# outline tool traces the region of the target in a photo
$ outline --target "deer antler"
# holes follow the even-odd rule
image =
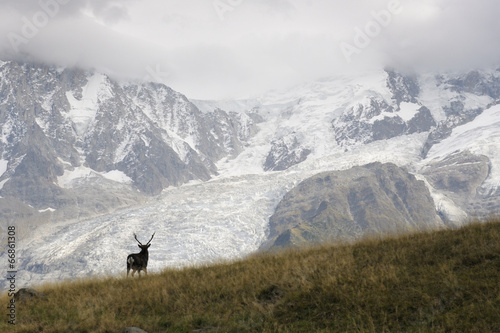
[[[151,238],[147,243],[146,245],[149,245],[153,238],[155,234],[155,232],[154,232]]]
[[[134,237],[139,244],[142,245],[142,244],[137,238],[136,234],[134,232]]]

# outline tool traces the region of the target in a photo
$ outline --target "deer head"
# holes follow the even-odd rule
[[[150,246],[150,244],[155,234],[154,232],[153,234],[149,241],[144,245],[139,241],[135,233],[134,232],[134,237],[138,243],[138,247],[143,251],[147,250]]]

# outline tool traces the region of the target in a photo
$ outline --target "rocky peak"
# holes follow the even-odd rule
[[[404,75],[392,69],[386,69],[387,77],[387,86],[392,93],[393,97],[392,98],[398,106],[403,102],[413,103],[417,103],[417,98],[420,92],[420,88],[419,86],[417,77],[415,76]]]

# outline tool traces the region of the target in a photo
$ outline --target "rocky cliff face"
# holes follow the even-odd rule
[[[387,70],[386,84],[387,92],[385,96],[379,91],[368,91],[359,102],[352,103],[345,109],[341,115],[332,122],[336,140],[339,145],[346,147],[359,144],[365,144],[374,141],[388,139],[398,136],[429,131],[436,123],[429,109],[418,100],[420,89],[417,77],[405,76],[391,70]]]
[[[217,173],[216,163],[220,158],[237,154],[247,139],[253,135],[254,118],[244,113],[227,113],[221,110],[204,114],[183,95],[161,84],[150,83],[132,84],[118,83],[106,75],[74,69],[59,69],[42,65],[5,62],[0,65],[0,123],[1,129],[0,146],[2,170],[0,196],[15,199],[38,210],[58,210],[63,207],[79,207],[90,214],[107,211],[113,207],[139,202],[147,195],[157,194],[167,187],[180,185],[191,180],[207,180]],[[76,213],[72,208],[65,215]]]
[[[378,234],[429,229],[444,224],[436,213],[434,203],[424,182],[418,180],[411,174],[393,164],[374,163],[363,166],[354,167],[348,170],[321,173],[304,181],[287,193],[270,219],[270,233],[269,240],[262,248],[277,248],[302,245],[334,240],[352,240],[368,234]]]

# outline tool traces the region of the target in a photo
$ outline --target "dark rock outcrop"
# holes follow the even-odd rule
[[[20,302],[25,301],[36,298],[44,297],[44,294],[34,289],[30,288],[21,288],[13,296],[16,302]]]
[[[301,245],[336,240],[352,240],[368,234],[379,234],[428,229],[439,227],[444,224],[437,214],[434,203],[424,182],[418,180],[411,174],[393,164],[374,163],[363,166],[354,167],[348,170],[321,173],[304,181],[287,193],[281,201],[270,219],[270,231],[269,240],[263,245],[264,249]]]
[[[283,137],[272,142],[272,147],[265,161],[264,166],[264,171],[278,171],[285,170],[293,166],[306,160],[311,151],[310,149],[301,146],[296,137],[292,134],[291,136]]]

